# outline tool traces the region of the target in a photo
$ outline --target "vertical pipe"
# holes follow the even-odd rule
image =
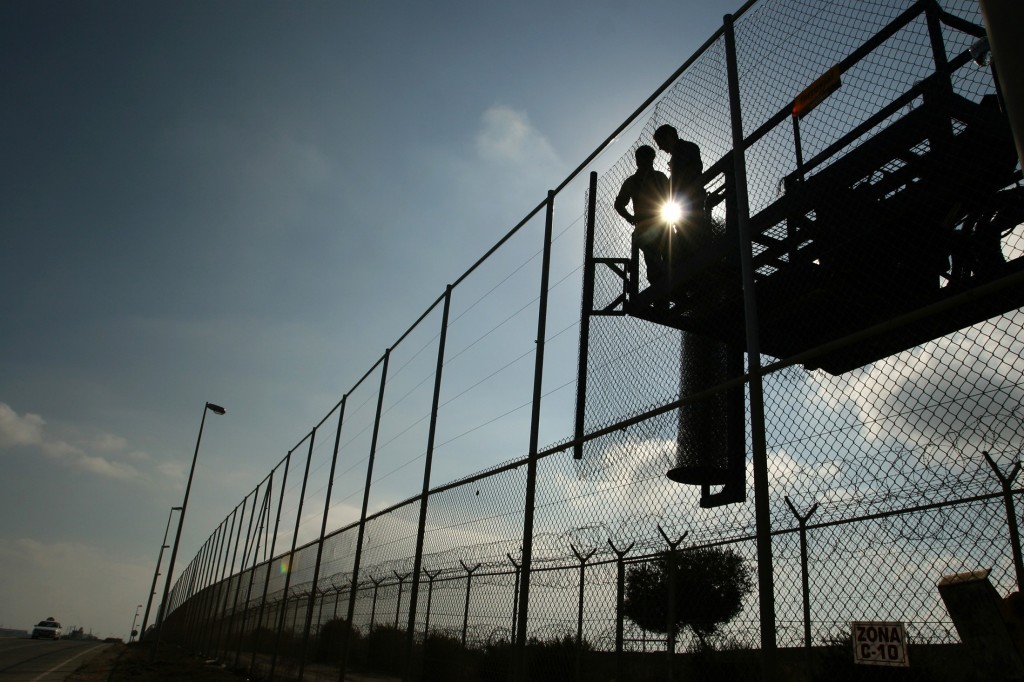
[[[320,573],[325,537],[338,455],[347,397],[346,393],[342,398],[339,408],[339,415],[326,492],[316,557],[309,602],[307,608],[307,616],[303,633],[297,680],[302,682],[312,620],[312,610]]]
[[[253,641],[253,649],[249,666],[250,674],[254,668],[264,622],[263,617],[268,594],[270,576],[272,572],[274,554],[281,517],[284,495],[286,489],[292,451],[289,451],[284,460],[284,470],[279,497],[273,533],[271,537],[267,570],[265,577],[262,597],[257,617],[257,624]]]
[[[255,549],[253,555],[253,564],[248,585],[242,621],[240,625],[233,668],[238,670],[246,627],[252,602],[252,590],[259,561],[259,550],[262,537],[264,518],[266,518],[269,526],[269,516],[274,475],[276,470],[276,466],[269,474],[260,513],[260,523],[257,528]]]
[[[445,291],[436,365],[429,427],[420,500],[420,506],[410,592],[410,601],[407,633],[406,638],[406,660],[404,682],[412,682],[413,652],[415,637],[415,625],[426,523],[433,456],[439,407],[442,374],[446,345],[447,331],[449,320],[452,286],[448,284]]]
[[[577,442],[573,445],[573,455],[575,459],[583,459],[583,444],[581,440],[584,435],[590,326],[590,320],[593,309],[595,268],[594,263],[594,250],[596,214],[597,173],[592,171],[589,177],[589,182],[586,223],[583,285],[580,324],[579,356],[574,437]],[[630,269],[630,278],[634,277],[634,270]]]
[[[775,681],[776,636],[774,586],[768,470],[760,354],[758,313],[754,285],[752,241],[750,232],[742,116],[732,15],[725,15],[724,22],[731,119],[737,215],[744,302],[751,419],[752,457],[754,480],[754,505],[757,542],[759,609],[763,676],[769,682]]]
[[[522,574],[519,597],[519,612],[515,647],[515,682],[527,682],[526,648],[529,605],[530,574],[532,567],[532,551],[539,433],[543,375],[548,293],[550,270],[554,192],[549,190],[547,199],[538,323],[536,356],[531,421],[531,426],[524,512]]]
[[[369,457],[356,544],[356,550],[353,565],[352,582],[343,639],[339,676],[340,681],[344,682],[354,613],[355,601],[358,591],[359,572],[365,529],[369,497],[371,486],[375,456],[381,418],[383,401],[391,349],[387,348],[384,355],[374,425],[372,433]]]
[[[302,514],[313,450],[317,430],[314,426],[309,436],[309,444],[302,483],[298,503],[291,547],[288,557],[288,564],[285,576],[285,583],[283,592],[286,604],[291,577],[294,571],[295,553]],[[277,643],[271,661],[269,679],[273,681],[283,633],[285,618],[282,613],[277,635]],[[296,613],[297,615],[298,604],[296,604]]]

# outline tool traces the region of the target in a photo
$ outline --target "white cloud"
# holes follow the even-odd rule
[[[17,446],[23,446],[38,445],[42,440],[42,428],[45,422],[39,415],[29,414],[19,417],[11,407],[4,403],[0,403],[0,448],[7,448]]]
[[[482,115],[481,128],[476,135],[476,146],[478,154],[483,160],[520,166],[541,167],[549,167],[558,163],[558,156],[548,141],[540,132],[533,128],[526,113],[517,111],[505,106],[498,105],[490,108]]]
[[[1020,379],[1024,371],[1024,342],[1014,334],[1023,320],[1020,312],[1008,318],[998,318],[930,342],[904,356],[897,362],[880,361],[863,371],[852,374],[849,387],[840,394],[833,391],[832,380],[818,374],[811,374],[819,399],[839,410],[842,401],[851,401],[859,415],[865,438],[877,442],[896,437],[905,445],[929,447],[929,457],[936,459],[975,456],[981,450],[1012,453],[1024,443],[1024,417],[1016,412],[1024,397]]]
[[[7,403],[0,403],[0,449],[8,449],[18,447],[34,449],[46,456],[75,468],[109,478],[124,480],[135,478],[140,474],[135,467],[129,464],[90,454],[81,448],[56,438],[51,437],[44,431],[45,421],[40,415],[28,413],[20,417]],[[107,435],[101,438],[99,442],[101,451],[105,447],[109,453],[111,447],[119,445],[123,448],[126,444],[119,437]]]

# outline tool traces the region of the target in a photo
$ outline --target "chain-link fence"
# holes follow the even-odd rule
[[[405,679],[450,680],[861,679],[851,653],[851,621],[903,622],[913,664],[900,679],[968,679],[976,671],[935,584],[943,576],[984,569],[1000,596],[1015,591],[1024,575],[1017,531],[1021,439],[1024,435],[1021,330],[1024,194],[975,0],[821,2],[766,0],[745,6],[609,139],[635,136],[631,148],[572,196],[573,183],[600,155],[593,155],[440,297],[217,528],[178,579],[167,606],[166,635],[264,679],[340,679],[342,669]],[[654,166],[689,204],[683,218],[657,219],[656,241],[623,219],[623,185],[638,169],[634,151],[643,145],[662,147]],[[682,151],[655,131],[667,124],[699,147],[704,173],[681,191]]]

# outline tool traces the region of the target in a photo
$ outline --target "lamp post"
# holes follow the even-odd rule
[[[183,524],[192,483],[207,411],[211,411],[219,415],[225,414],[226,410],[222,407],[206,401],[204,408],[198,436],[178,522],[177,529],[168,568],[162,597],[155,621],[157,629],[156,636],[150,656],[151,661],[155,659],[162,634],[162,627],[165,615],[173,571],[180,540]]]
[[[172,507],[169,513],[161,546],[159,552],[150,592],[149,594],[141,628],[140,642],[145,635],[153,599],[155,595],[157,581],[164,550],[170,546],[167,543],[167,537],[172,516],[175,511],[181,511],[183,507]]]
[[[136,608],[135,614],[134,615],[129,638],[128,643],[132,643],[136,634],[135,628],[137,621],[139,613],[139,609],[143,606],[140,603]]]

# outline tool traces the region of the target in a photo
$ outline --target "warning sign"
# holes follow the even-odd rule
[[[909,667],[907,651],[905,624],[897,622],[851,622],[855,664]]]

